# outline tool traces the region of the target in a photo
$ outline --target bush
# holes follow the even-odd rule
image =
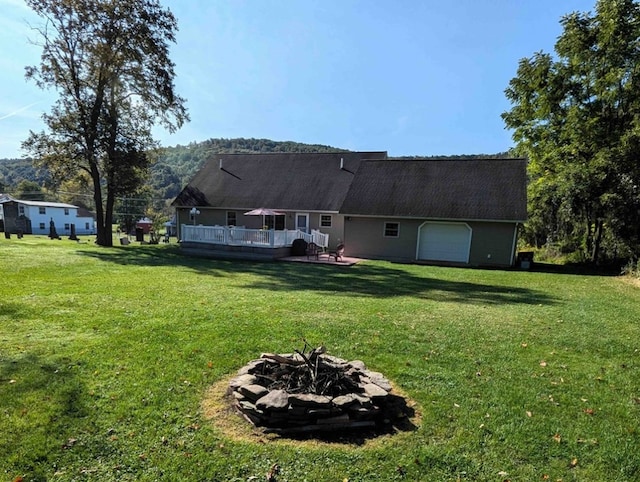
[[[640,279],[640,260],[632,260],[627,263],[622,269],[622,274],[628,276]]]

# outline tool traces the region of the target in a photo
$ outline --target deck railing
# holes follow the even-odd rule
[[[223,245],[242,246],[269,247],[273,248],[290,246],[295,239],[304,239],[307,243],[312,242],[323,248],[328,248],[328,235],[317,230],[312,230],[311,234],[298,230],[271,230],[249,229],[229,226],[181,225],[181,240],[185,242],[192,242]]]

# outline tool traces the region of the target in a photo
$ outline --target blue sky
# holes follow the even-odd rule
[[[500,114],[510,107],[503,93],[510,79],[515,76],[519,60],[541,50],[550,53],[561,30],[560,18],[571,11],[593,11],[596,0],[321,0],[163,0],[178,19],[180,29],[171,56],[176,65],[176,89],[186,99],[192,122],[173,135],[157,129],[156,136],[165,147],[216,138],[249,137],[320,144],[354,150],[387,150],[391,156],[418,155],[489,154],[504,151],[512,146],[511,134],[504,127]],[[21,0],[0,0],[0,158],[23,156],[20,145],[30,130],[42,130],[40,115],[52,105],[56,92],[42,91],[24,79],[24,67],[38,62],[39,49],[28,41],[35,38],[28,25],[38,21]]]

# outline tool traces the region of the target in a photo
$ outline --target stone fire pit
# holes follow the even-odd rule
[[[340,431],[391,426],[399,419],[406,418],[406,405],[403,398],[392,394],[392,385],[381,373],[368,370],[362,360],[348,361],[326,354],[322,346],[307,353],[297,351],[292,354],[262,354],[260,358],[252,361],[238,371],[237,375],[230,381],[229,388],[236,409],[251,423],[270,432],[289,433]]]

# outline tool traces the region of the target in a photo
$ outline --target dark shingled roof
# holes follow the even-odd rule
[[[358,173],[340,210],[342,214],[379,216],[471,220],[522,221],[527,219],[526,202],[526,159],[475,159],[463,160],[441,159],[367,161],[361,164]]]
[[[179,206],[207,206],[230,209],[249,210],[260,207],[283,210],[338,212],[349,215],[471,220],[526,221],[526,159],[426,159],[396,160],[386,159],[386,152],[341,152],[331,153],[220,154],[206,164],[178,196],[172,205]]]
[[[335,153],[277,153],[255,154],[220,154],[206,164],[175,199],[173,206],[207,206],[231,209],[251,209],[262,207],[279,210],[296,210],[338,212],[360,165],[362,159],[379,159],[386,158],[386,152],[339,152]]]

